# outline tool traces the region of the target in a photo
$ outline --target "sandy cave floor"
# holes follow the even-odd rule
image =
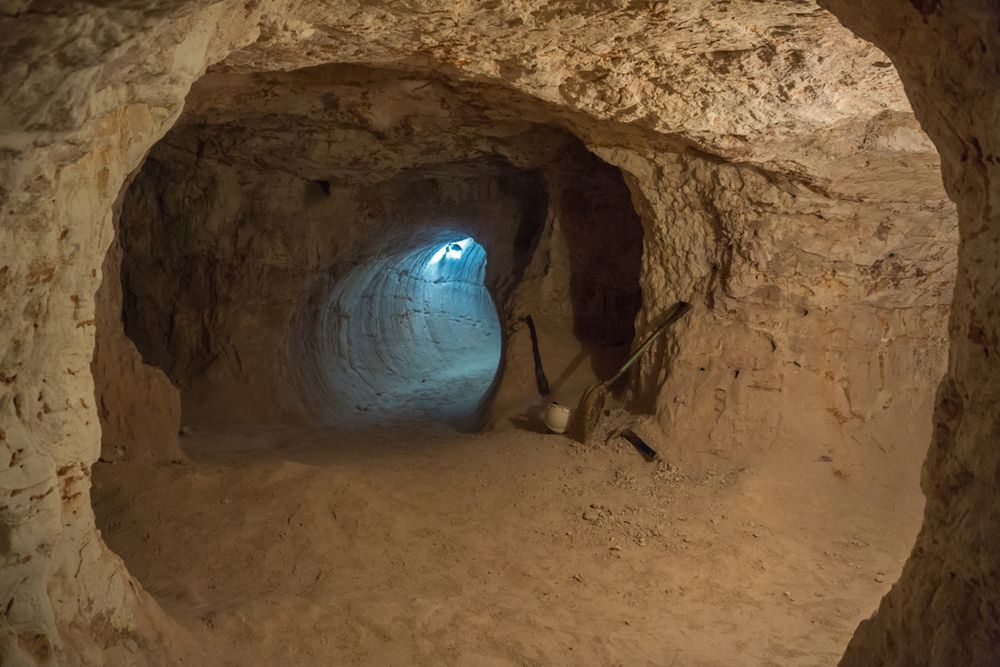
[[[621,441],[594,450],[572,445],[566,438],[516,431],[468,436],[440,426],[350,436],[322,430],[197,427],[183,442],[190,459],[142,471],[132,463],[98,463],[94,471],[96,512],[105,540],[168,612],[197,637],[221,665],[835,665],[858,622],[871,613],[900,570],[918,528],[922,502],[916,483],[917,468],[879,453],[849,474],[807,448],[771,455],[749,470],[720,464],[648,463]],[[889,476],[907,476],[906,492]]]

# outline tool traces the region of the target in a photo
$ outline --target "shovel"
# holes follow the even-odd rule
[[[596,427],[607,399],[608,390],[648,349],[657,338],[689,311],[691,307],[689,303],[681,301],[677,303],[661,325],[649,335],[617,372],[608,380],[594,384],[584,393],[574,414],[571,432],[572,437],[582,443],[586,443],[590,435]]]

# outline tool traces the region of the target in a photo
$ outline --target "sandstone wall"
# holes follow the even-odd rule
[[[998,398],[998,286],[1000,223],[998,166],[1000,113],[996,103],[997,74],[1000,70],[1000,12],[995,3],[983,1],[853,3],[825,0],[852,29],[885,49],[899,70],[919,120],[940,151],[945,185],[958,206],[960,233],[958,272],[949,329],[951,341],[947,373],[938,390],[933,437],[921,481],[927,499],[924,524],[901,578],[883,600],[877,614],[860,626],[841,664],[996,665],[1000,660],[1000,454],[997,444],[1000,413]]]
[[[100,453],[99,420],[90,370],[94,347],[95,301],[103,257],[111,240],[112,207],[127,176],[178,115],[188,84],[198,76],[220,40],[233,44],[216,31],[219,7],[183,12],[177,5],[154,13],[131,11],[113,15],[97,9],[89,21],[81,12],[18,15],[7,5],[0,20],[0,31],[17,38],[3,41],[1,60],[12,65],[4,68],[2,190],[0,212],[0,290],[4,305],[0,317],[0,373],[3,377],[0,435],[6,464],[0,477],[0,523],[2,527],[0,581],[4,612],[0,627],[0,653],[9,664],[128,662],[135,651],[161,642],[172,626],[96,534],[89,495],[90,467]],[[176,655],[192,651],[182,637],[173,637]],[[131,80],[144,82],[139,89],[125,84]],[[228,27],[245,32],[238,20]]]
[[[640,401],[653,406],[668,437],[681,449],[712,449],[737,457],[767,448],[808,446],[822,452],[831,449],[849,457],[858,446],[886,450],[912,447],[909,458],[919,461],[930,427],[930,418],[913,420],[912,413],[928,415],[932,389],[943,371],[947,313],[956,259],[953,207],[941,199],[930,176],[904,185],[892,183],[893,175],[869,164],[868,178],[884,182],[892,199],[847,193],[845,183],[829,180],[823,188],[804,180],[743,165],[722,163],[691,154],[645,154],[611,149],[602,153],[627,172],[647,228],[642,285],[645,296],[641,330],[652,328],[675,299],[693,300],[699,308],[648,357],[637,380]],[[898,160],[920,159],[902,152]]]

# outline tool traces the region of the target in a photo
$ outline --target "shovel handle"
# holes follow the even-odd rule
[[[610,385],[619,379],[638,359],[652,344],[653,342],[673,324],[686,314],[692,308],[688,302],[679,301],[674,307],[663,323],[651,334],[646,339],[636,350],[620,369],[608,380],[602,384]]]

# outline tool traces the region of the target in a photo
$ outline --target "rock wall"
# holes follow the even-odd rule
[[[123,307],[122,284],[120,277],[123,252],[119,233],[106,254],[102,274],[102,282],[95,297],[95,350],[91,368],[95,384],[94,391],[101,430],[101,461],[112,462],[125,460],[174,461],[182,457],[178,436],[181,417],[180,394],[162,371],[144,363],[134,344],[125,334],[123,326]],[[120,205],[115,207],[116,216],[120,214]]]
[[[139,649],[171,643],[176,656],[193,650],[183,637],[171,635],[172,626],[96,534],[89,494],[90,468],[100,453],[99,419],[90,369],[94,350],[95,300],[103,257],[110,243],[112,207],[126,179],[178,115],[187,88],[222,41],[235,44],[218,29],[219,6],[193,12],[176,4],[157,12],[98,10],[87,20],[82,6],[67,7],[65,13],[22,13],[7,2],[0,18],[0,32],[17,37],[3,42],[1,59],[8,64],[3,73],[0,233],[0,292],[4,305],[0,317],[0,416],[0,435],[6,464],[0,477],[0,550],[3,560],[0,575],[4,614],[0,626],[0,652],[6,664],[128,663]],[[246,37],[246,27],[237,20],[227,25]],[[126,85],[129,80],[143,81],[141,88]]]
[[[955,264],[953,206],[940,198],[934,179],[916,163],[912,172],[926,175],[903,186],[890,183],[898,162],[886,173],[878,164],[868,164],[868,177],[896,190],[891,201],[845,191],[850,185],[832,180],[822,188],[790,176],[688,154],[644,154],[614,150],[601,153],[628,172],[647,226],[642,286],[647,297],[641,319],[643,331],[655,325],[675,299],[694,301],[701,311],[673,331],[645,362],[636,381],[641,399],[654,408],[668,440],[688,449],[715,450],[737,458],[769,448],[800,447],[851,457],[859,446],[887,450],[911,448],[912,457],[921,457],[931,422],[911,419],[914,409],[928,414],[932,391],[943,370],[947,315]],[[902,153],[898,160],[922,160],[917,155]]]
[[[639,394],[683,447],[722,442],[728,451],[751,451],[771,442],[788,446],[817,429],[902,446],[905,436],[878,425],[894,421],[875,412],[919,410],[935,374],[954,237],[953,215],[936,180],[937,161],[912,119],[901,87],[884,54],[852,36],[828,13],[801,1],[616,5],[601,9],[566,3],[411,3],[327,4],[175,1],[100,8],[84,3],[5,2],[0,10],[0,32],[17,37],[0,44],[0,142],[0,293],[6,305],[0,316],[0,445],[7,465],[0,474],[1,654],[12,664],[174,662],[189,650],[95,533],[87,477],[101,445],[90,365],[94,350],[95,296],[112,231],[111,210],[128,175],[177,118],[189,85],[213,62],[225,76],[349,62],[464,81],[482,101],[465,108],[470,120],[506,112],[466,158],[499,151],[491,137],[514,128],[510,118],[559,126],[623,172],[643,228],[641,336],[678,297],[690,296],[696,311],[641,369]],[[859,3],[824,0],[854,31],[884,47],[901,73],[921,122],[941,152],[946,183],[959,208],[961,234],[949,373],[939,396],[934,443],[924,476],[927,520],[911,562],[874,621],[862,626],[846,657],[854,664],[964,661],[989,665],[997,659],[996,460],[996,281],[997,206],[995,77],[998,70],[997,11],[987,0]],[[350,133],[424,135],[389,106],[379,115],[342,127],[332,142],[302,146],[311,164],[342,164],[336,150]],[[229,134],[229,153],[278,158],[250,135]],[[919,354],[920,377],[901,389],[906,357]],[[524,279],[544,286],[539,265],[527,266]],[[822,428],[799,419],[794,414],[819,414]],[[412,85],[396,90],[403,100],[420,92]]]
[[[923,527],[901,577],[881,603],[877,615],[860,626],[841,664],[995,665],[1000,662],[1000,450],[996,446],[1000,421],[997,378],[1000,322],[997,317],[1000,226],[998,155],[1000,151],[1000,111],[996,103],[997,76],[1000,71],[1000,10],[992,1],[853,3],[825,1],[855,31],[884,48],[898,68],[919,120],[940,151],[945,185],[958,207],[960,233],[958,272],[949,329],[951,342],[947,373],[938,390],[933,439],[923,471],[922,486],[927,499]]]

